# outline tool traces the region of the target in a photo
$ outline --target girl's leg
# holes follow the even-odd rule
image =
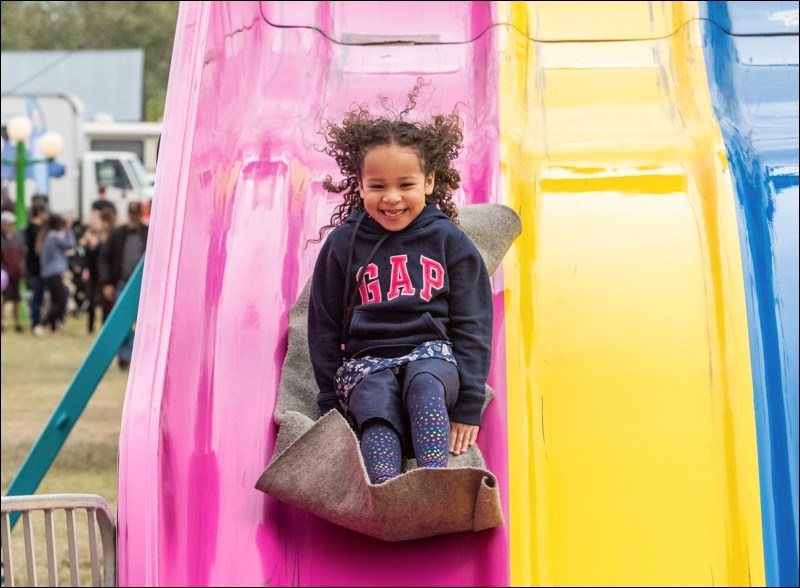
[[[60,316],[65,306],[65,299],[64,286],[60,276],[53,276],[46,279],[49,294],[50,292],[50,306],[44,323],[49,326],[54,333],[57,330],[58,324],[61,320]]]
[[[87,300],[88,304],[87,309],[87,332],[91,335],[94,331],[97,308],[99,305],[99,296],[100,298],[99,287],[94,279],[90,279],[87,284]]]
[[[400,437],[391,424],[386,420],[379,418],[374,418],[366,422],[362,428],[362,436],[360,446],[370,481],[374,484],[380,484],[400,474],[402,466],[402,455]]]
[[[42,320],[42,324],[46,327],[49,327],[54,330],[53,322],[54,322],[54,310],[53,278],[44,278],[44,289],[49,294],[50,302],[46,312]]]
[[[429,467],[442,468],[447,466],[450,437],[450,427],[448,413],[445,402],[445,390],[440,380],[428,373],[420,373],[415,375],[408,387],[406,398],[406,403],[410,423],[412,442],[418,467]]]
[[[44,300],[44,295],[45,287],[43,279],[38,276],[29,276],[27,279],[27,283],[32,295],[30,299],[30,314],[31,328],[33,329],[42,324],[42,318],[41,313]]]
[[[23,328],[22,327],[20,316],[20,307],[19,309],[20,302],[15,300],[12,304],[12,315],[14,320],[15,328],[15,332],[22,332]]]
[[[58,319],[59,326],[63,326],[66,320],[67,311],[69,300],[71,296],[71,292],[69,287],[62,279],[61,281],[62,291],[63,295],[60,303]]]
[[[101,299],[102,319],[102,323],[105,323],[113,308],[114,302],[113,300],[109,301],[103,296],[101,290]]]

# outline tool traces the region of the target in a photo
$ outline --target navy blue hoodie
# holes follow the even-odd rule
[[[470,238],[434,205],[426,205],[418,217],[403,231],[389,232],[368,215],[359,225],[353,251],[350,290],[354,290],[363,265],[375,245],[384,235],[388,235],[371,260],[354,301],[345,352],[347,359],[362,356],[397,357],[405,354],[421,343],[442,339],[451,341],[458,366],[460,385],[458,401],[450,413],[451,421],[479,426],[490,362],[493,313],[490,279],[482,257]],[[362,211],[353,211],[344,222],[330,233],[322,247],[313,272],[308,314],[308,337],[311,360],[319,391],[317,399],[321,414],[338,407],[333,378],[343,359],[341,349],[342,322],[345,311],[343,292],[351,238]]]

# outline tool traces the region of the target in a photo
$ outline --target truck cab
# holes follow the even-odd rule
[[[92,195],[97,195],[101,184],[106,185],[106,199],[116,205],[119,224],[127,222],[128,202],[133,201],[141,201],[147,214],[153,194],[153,184],[137,156],[133,152],[95,151],[84,152],[81,177],[82,181],[81,218],[85,221],[90,218],[93,200]]]

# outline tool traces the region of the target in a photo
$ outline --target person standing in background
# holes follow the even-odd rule
[[[62,276],[69,269],[67,252],[76,246],[76,242],[71,219],[66,220],[58,214],[51,214],[36,239],[36,250],[39,255],[41,268],[41,277],[50,295],[51,302],[49,310],[44,322],[54,332],[63,329],[68,301],[68,287],[64,284]]]
[[[30,320],[32,332],[37,336],[44,334],[41,318],[41,311],[43,303],[45,287],[40,274],[40,260],[36,248],[37,238],[43,224],[48,217],[48,210],[46,205],[40,201],[36,201],[32,204],[29,214],[28,223],[23,232],[26,251],[25,256],[26,284],[31,293],[30,302]]]
[[[11,211],[3,211],[0,220],[2,227],[0,254],[0,266],[8,273],[8,284],[2,294],[2,307],[0,307],[0,323],[4,322],[6,303],[11,303],[15,332],[22,332],[23,328],[21,323],[19,306],[21,298],[20,287],[24,274],[25,243],[21,234],[15,230],[16,217]]]
[[[98,194],[97,199],[92,202],[91,209],[91,213],[94,218],[95,213],[100,213],[107,210],[113,213],[116,218],[117,212],[116,206],[114,203],[107,199],[107,188],[104,183],[100,183],[98,187]]]
[[[128,206],[128,222],[113,230],[107,241],[100,250],[98,258],[98,271],[103,297],[108,301],[116,301],[133,273],[145,252],[148,234],[148,227],[142,221],[142,204],[137,201],[131,201]],[[133,342],[133,329],[121,346],[118,355],[118,364],[121,369],[126,369],[130,366]]]
[[[99,305],[102,310],[102,324],[107,320],[113,306],[113,300],[107,300],[102,294],[99,278],[99,258],[101,249],[105,246],[111,232],[116,227],[116,212],[113,204],[109,203],[112,208],[98,209],[93,209],[91,219],[83,240],[86,256],[86,275],[88,303],[87,314],[87,331],[91,335],[94,331],[96,316],[96,309]]]

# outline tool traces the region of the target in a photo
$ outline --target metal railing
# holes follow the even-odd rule
[[[87,530],[89,561],[93,586],[116,586],[116,526],[108,505],[102,497],[90,494],[52,494],[48,495],[3,496],[1,524],[3,576],[3,586],[15,586],[14,553],[12,540],[19,538],[12,535],[12,514],[21,513],[27,581],[26,586],[38,586],[36,556],[42,552],[35,539],[34,514],[41,511],[44,523],[44,538],[47,572],[50,586],[58,586],[59,568],[55,530],[57,519],[54,515],[60,511],[64,513],[70,578],[71,586],[80,586],[79,535],[76,523],[76,511],[85,511],[88,524]]]

